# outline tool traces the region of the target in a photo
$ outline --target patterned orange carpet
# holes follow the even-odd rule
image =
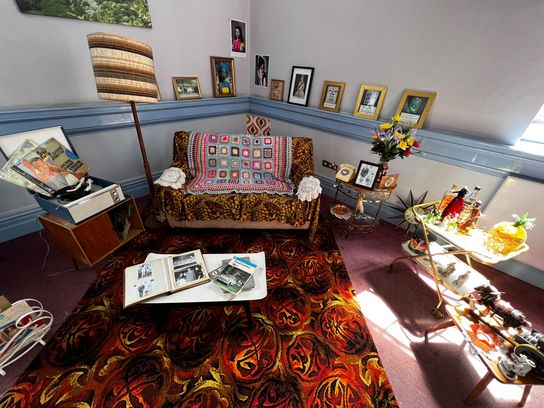
[[[357,302],[344,264],[327,224],[319,226],[315,241],[309,242],[304,232],[289,232],[182,230],[145,232],[134,240],[99,272],[99,276],[72,313],[15,385],[1,396],[0,407],[337,407],[394,407],[398,405]],[[248,329],[246,315],[241,305],[203,307],[139,305],[122,310],[122,272],[125,267],[143,261],[148,252],[179,253],[198,248],[204,253],[251,252],[266,251],[269,295],[264,300],[250,303],[254,329]]]

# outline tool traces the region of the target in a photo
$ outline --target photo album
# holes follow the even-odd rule
[[[164,254],[149,254],[146,259],[145,262],[125,268],[124,277],[124,308],[153,297],[170,294],[185,289],[208,282],[210,280],[202,254],[200,250],[196,250],[180,254],[174,254],[165,256]]]

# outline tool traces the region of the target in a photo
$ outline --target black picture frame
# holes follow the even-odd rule
[[[314,68],[312,67],[293,66],[292,69],[288,98],[287,99],[288,103],[303,106],[308,106],[312,82],[314,74]]]
[[[381,168],[381,164],[374,163],[361,160],[359,164],[353,184],[356,186],[369,189],[372,189],[380,172]]]

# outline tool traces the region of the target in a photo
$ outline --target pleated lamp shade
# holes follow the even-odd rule
[[[126,37],[103,33],[92,33],[87,36],[98,94],[101,99],[129,102],[157,103],[158,99],[158,87],[154,67],[152,50],[149,45]]]

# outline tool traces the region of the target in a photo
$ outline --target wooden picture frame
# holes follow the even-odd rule
[[[200,99],[202,98],[200,86],[198,77],[172,77],[172,81],[175,93],[176,98],[177,100],[190,99]]]
[[[271,79],[270,86],[270,90],[269,99],[278,101],[283,102],[285,81],[283,80]]]
[[[289,94],[287,99],[288,103],[303,106],[307,106],[309,102],[309,98],[314,72],[314,67],[309,67],[293,66],[290,83]]]
[[[231,97],[236,96],[235,67],[234,58],[226,57],[211,56],[210,58],[212,81],[213,97]]]
[[[415,128],[421,128],[436,97],[436,92],[429,92],[413,90],[405,90],[396,111],[395,116],[399,116],[400,118],[399,122],[403,125],[410,125]]]
[[[356,104],[353,112],[354,116],[374,120],[378,119],[387,91],[387,87],[383,86],[375,86],[362,84],[360,89]]]
[[[388,174],[384,176],[382,176],[382,177],[379,184],[378,189],[387,190],[391,190],[395,188],[396,188],[398,180],[399,174]]]
[[[346,84],[345,82],[324,81],[322,93],[320,101],[319,109],[328,111],[333,112],[339,112]]]
[[[381,169],[381,165],[374,163],[361,160],[359,164],[353,184],[356,186],[361,187],[368,189],[372,189],[378,175]]]

